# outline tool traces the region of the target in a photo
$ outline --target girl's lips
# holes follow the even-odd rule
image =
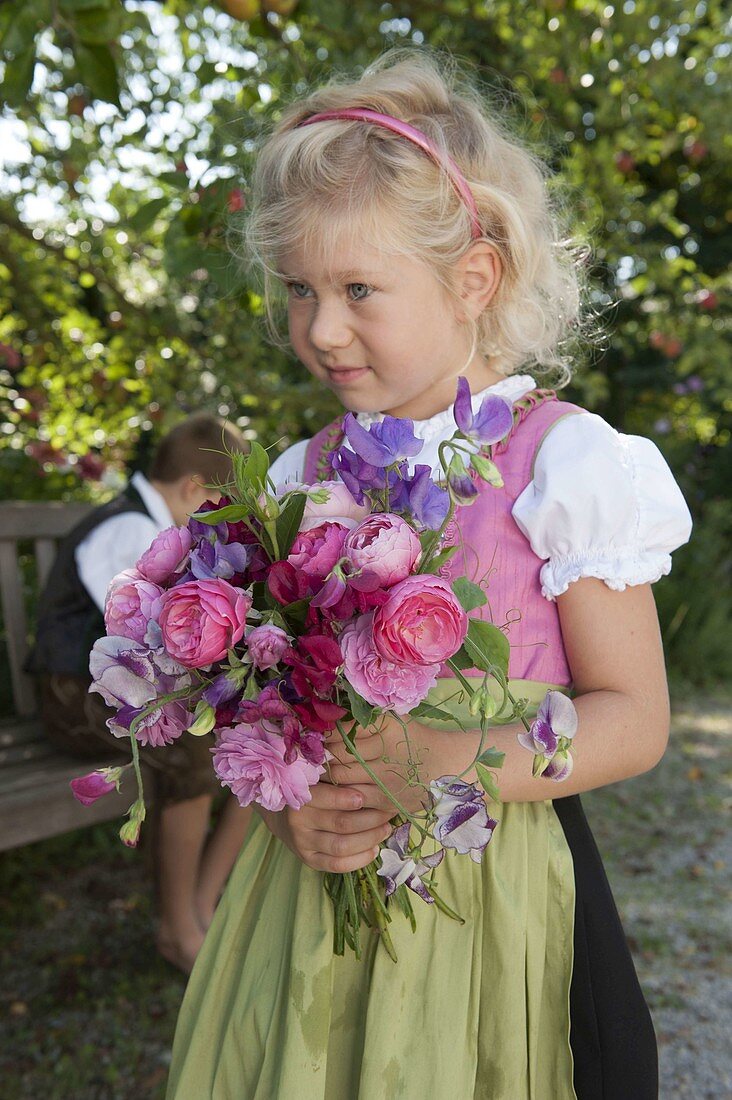
[[[326,368],[330,380],[336,385],[341,385],[355,381],[367,374],[369,367],[362,367],[360,368]]]

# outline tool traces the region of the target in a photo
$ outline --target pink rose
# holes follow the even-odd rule
[[[158,534],[136,564],[138,570],[146,579],[160,585],[164,584],[176,573],[181,571],[192,546],[192,536],[187,527],[171,526]]]
[[[247,648],[255,669],[262,670],[273,668],[278,664],[289,644],[288,636],[284,630],[270,624],[264,624],[252,629],[246,638]]]
[[[271,811],[280,811],[287,805],[298,809],[311,799],[310,787],[316,783],[325,770],[323,766],[310,763],[298,754],[290,764],[285,762],[286,743],[282,735],[267,728],[267,723],[259,721],[253,724],[243,723],[220,731],[218,742],[213,752],[215,770],[223,785],[229,786],[243,807],[254,801]]]
[[[344,661],[344,673],[349,683],[366,701],[376,706],[391,709],[397,714],[406,714],[423,700],[436,682],[440,667],[439,662],[428,666],[424,664],[407,665],[403,662],[396,663],[384,657],[375,649],[372,629],[374,614],[369,612],[348,624],[340,636],[339,641]]]
[[[245,629],[246,617],[252,603],[250,595],[219,577],[206,580],[184,582],[162,593],[159,620],[164,646],[167,652],[184,666],[191,668],[206,667],[223,658],[229,648],[241,639]]]
[[[325,481],[316,486],[317,490],[324,490],[328,492],[328,499],[322,504],[308,498],[300,527],[300,531],[307,531],[321,524],[325,521],[336,522],[350,529],[356,526],[368,513],[368,507],[356,503],[343,482],[339,481]],[[287,489],[293,489],[291,484]],[[312,491],[314,487],[308,486]]]
[[[399,664],[416,664],[429,665],[440,664],[453,655],[462,645],[468,629],[468,617],[446,581],[434,575],[423,574],[411,576],[400,582],[391,590],[386,601],[375,613],[373,625],[374,645],[381,655]]]
[[[370,515],[346,536],[343,546],[343,554],[349,558],[354,568],[377,580],[384,587],[389,587],[409,576],[418,560],[421,552],[421,545],[418,537],[409,524],[399,516],[388,513]]]
[[[287,559],[287,562],[313,580],[320,581],[324,580],[342,555],[343,542],[348,530],[342,523],[326,522],[306,531],[302,531],[296,536]]]
[[[160,601],[163,591],[159,586],[143,578],[136,569],[124,571],[113,578],[108,588],[104,613],[106,631],[109,636],[126,637],[137,642],[143,643],[150,622],[157,619],[160,609]]]

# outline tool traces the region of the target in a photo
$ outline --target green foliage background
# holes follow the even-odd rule
[[[725,244],[730,226],[729,46],[721,0],[628,0],[621,4],[571,0],[489,0],[483,3],[436,0],[348,4],[326,0],[223,0],[220,7],[195,0],[7,0],[0,8],[0,56],[4,64],[2,98],[5,169],[0,178],[0,399],[3,409],[0,485],[4,498],[101,497],[111,492],[115,473],[144,460],[156,435],[184,413],[204,406],[236,421],[253,437],[280,447],[315,430],[336,408],[294,361],[265,341],[259,298],[232,255],[256,139],[286,101],[337,68],[356,72],[391,44],[426,44],[456,53],[503,99],[518,125],[566,182],[575,230],[593,243],[592,294],[606,333],[602,347],[589,349],[568,395],[608,418],[617,428],[656,439],[682,484],[698,523],[692,545],[677,554],[674,574],[656,588],[667,648],[676,669],[700,682],[729,674],[729,501],[729,369],[725,325],[729,288]]]

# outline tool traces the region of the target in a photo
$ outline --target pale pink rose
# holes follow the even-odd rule
[[[202,668],[222,659],[230,647],[240,640],[245,630],[246,616],[251,606],[251,596],[220,578],[184,582],[162,593],[159,620],[165,650],[185,667]]]
[[[256,669],[263,670],[275,667],[279,662],[289,645],[288,635],[282,629],[270,624],[265,624],[253,628],[246,637],[246,645],[253,664]]]
[[[410,525],[399,516],[388,513],[376,514],[369,516],[346,536],[343,546],[343,554],[348,557],[355,568],[377,579],[382,587],[389,587],[409,576],[420,556],[421,545],[418,537]]]
[[[320,525],[325,521],[337,522],[349,529],[355,527],[368,513],[368,507],[356,503],[342,481],[325,481],[318,484],[317,489],[328,491],[328,500],[320,504],[308,498],[300,527],[300,531],[306,531]]]
[[[183,568],[192,545],[192,536],[187,527],[171,526],[158,534],[149,547],[142,555],[136,564],[137,568],[146,579],[157,584],[162,585]]]
[[[310,789],[324,772],[324,766],[310,763],[298,754],[290,764],[285,761],[286,743],[280,733],[269,730],[264,722],[241,723],[220,731],[217,744],[213,751],[214,769],[222,784],[230,788],[242,806],[255,802],[272,811],[281,811],[286,805],[299,809],[312,798]]]
[[[368,612],[346,626],[339,638],[339,642],[344,661],[344,673],[349,683],[365,700],[375,706],[391,709],[397,714],[406,714],[423,700],[436,682],[440,667],[437,662],[433,665],[396,663],[382,656],[374,646],[372,630],[374,614]]]
[[[397,663],[432,665],[444,662],[458,650],[464,641],[468,627],[468,617],[446,581],[434,575],[420,574],[408,577],[394,586],[384,604],[380,606],[374,616],[373,633],[375,647],[384,657]]]
[[[126,637],[141,644],[144,640],[150,621],[157,620],[160,609],[160,601],[163,591],[158,585],[146,580],[135,568],[116,575],[111,581],[107,592],[104,615],[106,631],[109,636]]]
[[[287,560],[293,567],[313,579],[324,580],[342,555],[343,542],[348,530],[343,524],[334,522],[325,522],[307,531],[301,531],[294,540]]]

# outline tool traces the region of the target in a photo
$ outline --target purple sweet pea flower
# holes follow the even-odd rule
[[[410,823],[406,822],[394,831],[380,851],[381,865],[376,871],[385,881],[385,894],[388,898],[402,883],[416,893],[425,901],[431,904],[435,901],[421,880],[421,876],[439,864],[444,857],[444,849],[440,849],[434,854],[423,856],[417,861],[406,855],[410,837]]]
[[[348,413],[344,419],[343,426],[345,435],[353,451],[366,462],[375,467],[385,467],[417,454],[422,450],[423,442],[414,435],[412,419],[387,416],[380,422],[372,424],[368,430],[361,426],[353,413]]]
[[[225,541],[228,536],[228,525],[226,521],[222,521],[214,525],[203,523],[195,518],[196,515],[217,510],[224,505],[225,501],[217,503],[208,500],[199,508],[195,514],[189,517],[187,527],[193,539],[197,541],[203,539],[208,540],[213,532],[218,540]]]
[[[470,387],[467,379],[461,376],[458,380],[458,389],[453,411],[456,424],[463,434],[486,445],[494,444],[503,438],[511,428],[513,421],[512,406],[507,400],[495,394],[489,394],[483,399],[477,413],[473,411]]]
[[[571,741],[577,731],[578,719],[574,704],[566,695],[557,691],[548,691],[538,709],[537,715],[532,723],[529,731],[517,734],[519,743],[534,754],[540,754],[550,761],[558,749],[561,737]]]
[[[396,512],[409,510],[415,523],[422,528],[436,530],[442,525],[450,507],[449,493],[433,482],[429,465],[417,464],[412,478],[406,478],[397,485],[395,494],[391,497],[391,506]]]
[[[498,823],[488,814],[483,793],[475,786],[459,780],[454,776],[447,775],[430,782],[430,788],[433,807],[437,817],[434,833],[436,839],[446,847],[452,848],[461,854],[470,854],[471,859],[477,863],[481,862],[482,855]]]
[[[228,673],[220,673],[208,686],[203,693],[203,699],[212,706],[217,708],[234,698],[241,689],[241,684],[238,676],[231,677]]]
[[[194,578],[201,580],[217,577],[228,580],[236,574],[243,574],[248,563],[249,555],[248,548],[240,543],[225,544],[217,540],[213,543],[207,540],[201,540],[196,549],[190,554],[190,570]]]
[[[360,505],[365,505],[365,491],[383,489],[385,485],[385,473],[384,469],[366,462],[347,447],[343,446],[333,454],[331,465],[332,470],[338,474],[356,503]]]
[[[460,455],[453,455],[447,470],[447,481],[449,493],[458,504],[467,505],[473,503],[478,494],[478,490],[471,478]]]

